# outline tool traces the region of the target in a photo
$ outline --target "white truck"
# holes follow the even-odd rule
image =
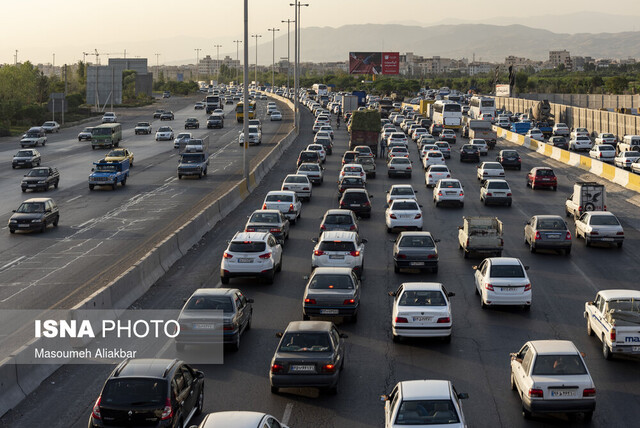
[[[342,98],[342,114],[349,113],[347,112],[352,112],[358,109],[358,96],[352,95],[343,95]]]
[[[624,135],[622,142],[619,143],[616,148],[619,154],[626,151],[640,151],[640,135]]]
[[[464,258],[468,258],[471,253],[495,255],[497,257],[501,257],[503,249],[504,243],[502,236],[503,234],[503,223],[496,217],[481,217],[463,217],[463,226],[459,226],[458,238],[459,242],[459,248],[463,250],[464,254]]]
[[[608,360],[616,354],[623,354],[640,355],[640,291],[634,290],[614,289],[612,290],[602,290],[597,293],[594,301],[585,303],[584,317],[587,323],[587,335],[598,337],[602,342],[603,357]]]
[[[573,192],[567,199],[565,203],[565,212],[567,217],[573,216],[575,220],[580,217],[584,211],[606,211],[606,187],[602,184],[591,182],[575,182]]]
[[[497,133],[493,130],[491,122],[487,120],[476,120],[466,117],[463,125],[462,136],[467,137],[470,139],[484,139],[490,150],[495,147],[497,140]]]

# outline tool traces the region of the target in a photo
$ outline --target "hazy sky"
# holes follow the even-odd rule
[[[54,52],[56,65],[76,62],[83,57],[82,52],[93,52],[96,47],[101,54],[112,53],[115,58],[126,48],[129,56],[147,57],[155,65],[155,53],[160,53],[159,62],[164,64],[195,57],[194,48],[203,48],[201,55],[214,53],[213,44],[223,44],[219,54],[230,54],[235,58],[236,46],[232,41],[242,37],[243,13],[243,0],[110,0],[106,1],[86,0],[2,0],[3,23],[0,27],[0,63],[13,63],[16,48],[19,61],[29,60],[35,63],[52,63]],[[584,11],[625,15],[640,15],[640,2],[636,0],[615,0],[611,2],[588,0],[538,0],[534,2],[522,3],[522,7],[492,8],[497,3],[468,0],[305,0],[311,5],[302,9],[302,27],[317,26],[337,27],[348,24],[385,23],[416,25],[429,25],[467,21],[480,22],[501,16],[525,18],[530,15],[561,14]],[[286,35],[286,26],[281,20],[293,17],[294,8],[289,6],[291,0],[249,0],[249,32],[262,34],[261,43],[271,38],[270,27],[280,27],[277,36]],[[184,41],[184,50],[163,53],[163,40],[172,43]],[[584,32],[599,32],[595,27],[585,26]],[[622,28],[618,31],[640,30],[640,23],[637,28]],[[533,20],[529,25],[535,28],[537,23]],[[506,2],[515,7],[519,2]],[[87,59],[93,62],[95,58],[91,56]]]

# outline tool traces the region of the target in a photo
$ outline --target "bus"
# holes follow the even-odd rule
[[[242,102],[238,102],[235,109],[237,122],[243,122],[244,117],[244,113],[243,102],[241,101]],[[253,99],[249,103],[249,111],[248,115],[249,119],[254,119],[256,114],[256,103]]]
[[[122,139],[122,127],[120,123],[105,123],[93,128],[91,132],[91,141],[92,149],[96,149],[96,147],[107,147],[111,148],[118,147],[119,143]]]
[[[312,90],[316,92],[319,101],[319,97],[324,96],[328,96],[328,87],[324,84],[319,84],[317,83],[312,85]]]
[[[473,119],[482,119],[484,114],[490,114],[494,120],[496,115],[495,101],[493,98],[487,97],[473,96],[470,101],[469,116]]]
[[[455,102],[438,100],[432,105],[433,115],[433,122],[437,124],[442,124],[444,128],[453,129],[460,129],[462,125],[462,106]]]
[[[447,100],[459,103],[461,102],[462,98],[459,94],[455,94],[451,93],[444,97],[445,100]]]

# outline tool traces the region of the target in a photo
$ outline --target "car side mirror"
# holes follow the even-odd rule
[[[319,242],[318,241],[318,238],[312,238],[311,241],[315,243]]]
[[[343,333],[340,333],[339,336],[341,338],[348,338],[348,335]]]
[[[437,243],[441,242],[441,240],[439,239],[434,239],[434,242]]]
[[[529,270],[529,266],[525,266],[525,268],[524,266],[525,270]]]
[[[13,213],[17,212],[15,211],[17,210],[12,210]]]
[[[468,399],[469,397],[468,393],[458,393],[457,396],[460,399]]]
[[[95,168],[91,168],[91,172],[94,172],[95,170]]]
[[[188,298],[183,298],[183,304],[187,304],[186,303],[188,300]]]
[[[587,305],[593,306],[594,304],[594,302],[592,301],[588,302],[587,301]]]
[[[367,242],[368,244],[368,240],[366,239],[362,239],[361,242],[366,244]]]
[[[448,292],[447,295],[449,297],[454,297],[455,295],[455,293],[453,292]]]
[[[424,206],[421,204],[419,204],[419,207],[421,208]]]
[[[392,297],[395,297],[396,296],[396,292],[392,291],[389,291],[387,294]]]
[[[204,373],[201,371],[197,371],[196,376],[199,379],[204,379],[205,377]]]
[[[458,226],[458,229],[461,230],[464,228],[462,226]]]
[[[282,338],[283,337],[283,333],[282,332],[278,332],[274,335],[278,338]]]
[[[248,298],[246,299],[247,303],[254,303],[254,299],[250,298]]]
[[[380,398],[381,401],[385,402],[389,400],[389,397],[386,395],[381,395]]]
[[[478,268],[477,264],[476,266],[475,264],[472,268],[473,270],[477,270]]]
[[[414,190],[415,195],[416,194],[419,193],[418,190]]]
[[[375,196],[370,194],[369,197],[371,198],[375,198],[373,197]]]
[[[309,280],[310,277],[308,276],[304,276],[303,279],[305,280]]]

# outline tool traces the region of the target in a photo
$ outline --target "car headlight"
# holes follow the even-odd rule
[[[38,223],[42,221],[41,219],[34,219],[30,221],[33,223]]]
[[[9,222],[11,224],[16,224],[17,222],[17,220],[15,219],[10,219]]]
[[[42,180],[38,181],[39,184],[43,184],[47,181],[45,180]]]

